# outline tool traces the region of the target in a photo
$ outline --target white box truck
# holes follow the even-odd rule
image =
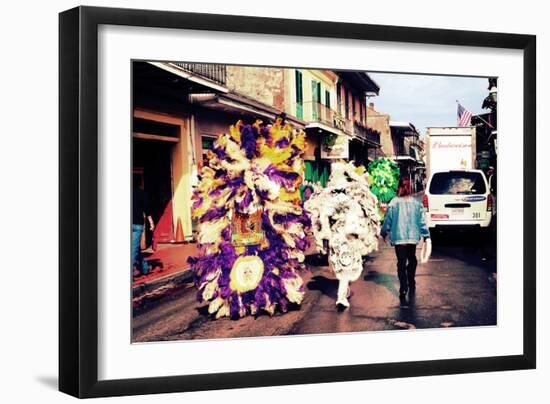
[[[488,182],[484,174],[481,170],[476,169],[476,136],[475,127],[431,127],[426,129],[426,164],[428,180],[423,199],[423,203],[426,210],[427,225],[431,230],[442,229],[474,228],[484,230],[490,226],[492,217],[493,201]]]
[[[428,179],[433,172],[454,169],[476,169],[476,127],[428,127],[426,130],[426,172]]]

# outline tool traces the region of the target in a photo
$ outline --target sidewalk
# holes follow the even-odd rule
[[[190,256],[197,256],[199,251],[196,243],[186,243],[184,244],[162,245],[155,251],[149,254],[147,249],[144,253],[150,267],[150,271],[147,275],[143,276],[134,277],[133,284],[133,296],[134,306],[139,306],[144,301],[165,295],[171,290],[185,282],[189,282],[192,278],[192,273],[186,258]],[[306,255],[315,253],[314,241],[312,237],[310,248],[305,251]]]
[[[134,277],[133,282],[133,295],[135,304],[139,304],[143,299],[155,297],[157,295],[162,294],[180,284],[191,280],[192,273],[186,259],[190,256],[194,256],[198,255],[197,243],[183,243],[185,244],[162,245],[155,251],[149,254],[146,249],[144,253],[150,267],[148,275]]]

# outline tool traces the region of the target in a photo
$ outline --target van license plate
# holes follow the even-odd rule
[[[454,215],[463,215],[464,211],[464,208],[453,208],[451,212]]]

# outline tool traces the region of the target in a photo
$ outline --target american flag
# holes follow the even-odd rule
[[[472,112],[471,112],[466,109],[460,104],[458,102],[457,113],[457,126],[459,127],[463,127],[470,126],[470,121],[472,116]]]

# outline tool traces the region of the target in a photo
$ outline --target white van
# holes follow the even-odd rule
[[[427,224],[430,229],[476,228],[485,229],[491,225],[493,202],[489,185],[482,170],[466,169],[433,172],[430,176],[423,199],[423,204],[426,210],[426,216]]]

